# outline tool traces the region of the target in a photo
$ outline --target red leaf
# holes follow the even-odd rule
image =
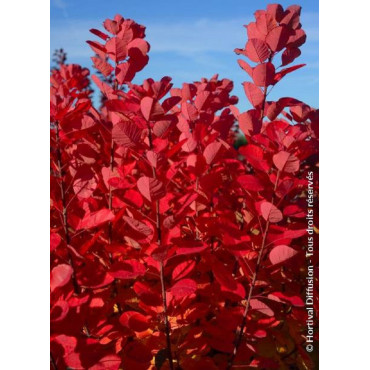
[[[246,95],[248,99],[254,107],[259,108],[260,108],[264,99],[264,95],[259,87],[258,88],[255,84],[248,82],[244,82],[243,84]]]
[[[205,172],[207,167],[206,161],[203,155],[191,154],[187,157],[187,158],[186,162],[189,169],[197,175],[199,176]]]
[[[106,83],[101,81],[96,75],[92,75],[91,77],[102,93],[109,99],[114,99],[116,96],[112,87],[107,84]]]
[[[250,191],[254,191],[256,192],[264,190],[265,188],[264,184],[255,176],[253,175],[242,175],[238,177],[237,181],[241,184],[243,188]]]
[[[60,264],[53,268],[51,272],[51,277],[50,284],[51,292],[53,292],[56,288],[61,287],[67,284],[70,280],[72,276],[73,270],[71,266],[67,264]]]
[[[174,280],[178,280],[183,278],[189,274],[194,268],[196,264],[195,261],[191,260],[189,260],[184,262],[183,262],[176,266],[172,272],[172,279]]]
[[[283,172],[292,173],[293,173],[299,170],[300,164],[299,159],[295,156],[285,151],[280,151],[280,152],[274,155],[273,158],[273,162],[278,169]]]
[[[118,99],[111,99],[105,102],[105,106],[111,111],[116,112],[122,112],[126,113],[128,111],[128,107],[126,103],[122,100]]]
[[[266,10],[277,22],[280,22],[282,19],[284,15],[284,11],[282,6],[279,4],[268,4]]]
[[[126,63],[122,63],[118,65],[117,66],[115,70],[115,75],[117,80],[119,84],[121,84],[129,82],[133,79],[135,75],[135,71],[133,68],[133,64]]]
[[[299,103],[299,104],[290,108],[290,112],[292,115],[294,120],[298,122],[302,122],[306,120],[311,112],[312,110],[309,106],[305,104]]]
[[[282,79],[283,77],[289,73],[290,73],[305,66],[307,64],[302,64],[294,66],[288,68],[282,69],[280,72],[276,73],[274,80],[275,80],[274,83],[276,83]]]
[[[197,285],[195,281],[190,279],[181,279],[183,280],[179,280],[176,284],[174,284],[170,290],[173,295],[176,299],[179,299],[190,295],[196,292],[197,288]]]
[[[263,62],[270,56],[270,52],[268,48],[266,43],[260,39],[252,38],[247,42],[246,47],[246,55],[248,58],[254,62],[258,63],[262,63]]]
[[[283,216],[280,210],[270,202],[265,201],[263,202],[262,202],[260,206],[262,217],[267,221],[274,223],[280,222],[283,218]]]
[[[113,67],[107,62],[98,57],[91,57],[92,60],[94,64],[94,67],[100,71],[106,77],[112,73],[113,69]]]
[[[248,39],[258,39],[264,42],[265,40],[265,34],[261,33],[257,27],[256,22],[251,22],[246,26],[247,30]]]
[[[200,111],[205,108],[204,107],[208,100],[211,94],[210,91],[201,91],[197,93],[194,103],[198,111]]]
[[[124,360],[125,365],[126,369],[134,369],[143,370],[149,367],[146,363],[149,363],[153,357],[149,348],[145,346],[142,342],[136,341],[132,341],[127,344],[124,349],[124,355],[127,356]],[[130,363],[126,363],[126,358],[134,362]],[[141,364],[146,364],[145,367]]]
[[[69,311],[69,305],[66,301],[60,300],[56,302],[56,303],[52,308],[50,312],[50,321],[55,322],[57,322],[63,320],[67,315]]]
[[[236,282],[235,289],[231,289],[227,287],[224,285],[221,286],[221,291],[228,294],[226,295],[228,296],[234,297],[236,296],[238,300],[241,299],[245,299],[246,293],[244,288],[242,284]]]
[[[146,236],[150,236],[153,232],[153,230],[146,224],[142,222],[127,216],[123,216],[122,219],[134,230]]]
[[[275,68],[273,64],[269,62],[267,63],[263,63],[256,66],[253,70],[253,80],[256,85],[264,87],[271,85],[274,83],[275,72]]]
[[[104,208],[100,210],[95,212],[89,213],[89,212],[85,214],[84,218],[82,219],[78,225],[77,230],[83,229],[83,228],[87,229],[95,227],[107,222],[111,221],[114,219],[114,215],[112,211],[108,209]]]
[[[105,46],[98,42],[94,41],[86,41],[86,43],[88,43],[94,52],[98,55],[103,59],[105,58],[107,52]]]
[[[282,300],[290,302],[294,307],[304,307],[305,305],[305,304],[301,297],[297,296],[289,296],[285,295],[281,292],[274,292],[270,294],[274,296],[275,296]]]
[[[139,142],[141,138],[142,131],[134,122],[130,121],[123,121],[125,122],[120,122],[113,126],[112,133],[112,139],[118,144],[124,147],[131,148],[135,147]]]
[[[68,367],[75,368],[82,368],[82,363],[81,365],[80,357],[75,351],[77,344],[77,340],[75,337],[62,334],[61,334],[52,338],[52,342],[56,343],[62,347],[63,349],[63,359]]]
[[[282,54],[281,58],[282,60],[282,65],[284,66],[291,63],[298,57],[301,55],[301,52],[299,48],[295,47],[287,47]]]
[[[191,246],[179,247],[176,252],[177,255],[186,255],[195,253],[199,253],[207,249],[207,245],[206,244],[202,244],[202,245]]]
[[[177,96],[172,96],[174,97],[170,97],[163,101],[162,106],[164,112],[167,112],[171,109],[177,104],[181,101],[181,98]]]
[[[285,261],[298,253],[297,251],[290,247],[285,245],[280,245],[275,247],[271,250],[269,254],[269,258],[272,264],[278,264]]]
[[[59,234],[55,233],[51,233],[50,236],[50,250],[52,251],[56,249],[59,245],[61,241],[61,238]]]
[[[103,22],[103,24],[104,28],[109,32],[113,34],[117,34],[118,33],[120,28],[116,21],[115,20],[107,19]]]
[[[107,53],[110,58],[115,62],[117,63],[120,61],[124,60],[127,56],[127,46],[123,40],[117,37],[114,37],[107,41],[106,46]]]
[[[112,265],[110,269],[109,274],[115,278],[122,279],[136,279],[137,277],[142,276],[145,274],[146,270],[145,266],[141,263],[135,260],[125,260],[121,262],[117,262]]]
[[[270,30],[276,26],[276,22],[271,14],[263,10],[257,10],[255,13],[256,20],[256,24],[257,28],[263,35],[267,35],[267,34]]]
[[[288,29],[285,25],[281,25],[274,28],[267,34],[266,38],[266,42],[269,46],[272,51],[277,52],[283,49],[286,45],[288,41],[290,34]]]
[[[129,49],[137,49],[142,55],[146,55],[149,52],[150,46],[147,41],[144,40],[139,38],[135,38],[134,40],[130,41],[128,45],[129,53],[133,51]]]
[[[219,142],[213,142],[206,147],[203,153],[203,155],[205,159],[207,164],[211,164],[215,158],[217,154],[222,146],[223,145]]]
[[[240,128],[246,136],[249,136],[253,134],[259,133],[262,125],[260,118],[260,114],[257,110],[253,109],[246,112],[241,113],[237,118],[238,118],[239,126]]]
[[[147,150],[146,156],[151,166],[155,168],[157,167],[158,159],[158,154],[155,152],[151,150],[149,150],[148,152]]]
[[[165,188],[162,182],[157,179],[148,177],[146,176],[142,176],[137,182],[137,186],[140,192],[144,197],[150,201],[153,201],[158,200],[164,196],[165,196],[166,192]]]
[[[271,308],[261,301],[257,299],[251,299],[250,302],[251,308],[260,312],[270,317],[274,317],[274,313]]]
[[[257,338],[265,338],[267,336],[267,332],[264,330],[261,329],[257,330],[257,331],[253,333],[253,336]]]
[[[141,111],[145,119],[148,121],[150,120],[150,116],[153,104],[154,104],[154,99],[150,97],[144,97],[141,101],[140,105],[141,107]]]
[[[294,217],[298,218],[302,218],[306,216],[306,212],[302,208],[297,205],[293,204],[286,206],[283,211],[283,214],[286,216]]]
[[[112,354],[105,356],[99,360],[96,364],[91,367],[89,367],[89,370],[119,370],[121,363],[121,359],[119,356]]]
[[[102,228],[100,231],[96,232],[92,238],[87,240],[84,244],[83,243],[79,249],[79,253],[82,255],[84,255],[95,243],[100,237],[101,235],[105,230]]]
[[[237,61],[240,67],[249,74],[250,77],[252,77],[253,73],[253,69],[248,63],[241,59],[237,59],[239,60]]]
[[[161,137],[165,135],[171,125],[172,122],[168,120],[169,121],[158,121],[154,124],[153,128],[153,132],[157,137]]]
[[[231,271],[228,271],[222,262],[215,258],[212,262],[212,271],[214,275],[214,276],[222,288],[224,286],[226,289],[231,290],[235,290],[237,287],[236,281],[234,279],[231,274]]]
[[[298,47],[304,44],[306,40],[306,34],[303,29],[298,29],[294,31],[295,33],[289,37],[287,44],[288,47]]]
[[[140,332],[147,330],[149,328],[150,324],[145,316],[135,311],[126,311],[120,316],[119,321],[122,326],[126,327],[135,331]]]
[[[262,148],[253,144],[250,144],[240,148],[240,153],[245,156],[249,163],[254,167],[263,171],[267,171],[270,167],[266,161],[264,159],[264,152]]]
[[[140,193],[137,191],[133,189],[128,189],[125,193],[123,199],[125,202],[138,208],[141,208],[143,204],[143,199]]]
[[[300,24],[300,17],[301,7],[296,5],[292,5],[287,8],[284,16],[280,23],[280,24],[287,25],[294,29],[296,29]]]
[[[144,97],[141,101],[140,103],[141,111],[144,117],[147,121],[154,120],[160,116],[164,114],[164,111],[158,102],[153,99],[154,98],[148,97]]]
[[[184,115],[187,120],[191,121],[195,121],[198,117],[199,114],[198,111],[195,106],[187,102],[183,102],[181,107],[183,115]]]
[[[106,41],[109,37],[108,35],[104,33],[99,30],[95,29],[90,29],[89,31],[99,37]]]
[[[306,234],[308,232],[304,229],[300,229],[296,230],[287,230],[283,232],[280,239],[282,238],[291,239],[298,238]]]
[[[162,300],[160,294],[157,293],[157,291],[152,290],[148,285],[137,280],[134,284],[133,288],[135,292],[144,303],[151,306],[159,306],[162,304]]]
[[[186,140],[182,146],[182,150],[189,153],[193,151],[197,146],[197,142],[194,138],[194,137],[193,133],[189,132],[183,132],[180,136],[180,141]]]

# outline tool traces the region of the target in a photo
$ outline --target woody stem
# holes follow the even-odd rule
[[[170,370],[174,369],[172,353],[171,346],[171,338],[170,334],[171,332],[171,328],[169,320],[168,321],[167,304],[166,291],[164,279],[164,264],[162,260],[160,262],[160,273],[161,289],[163,309],[164,318],[167,350],[167,355],[169,362]],[[158,247],[161,247],[162,241],[160,217],[160,209],[159,200],[156,200],[155,205],[156,219],[156,223],[157,239]],[[149,121],[148,124],[148,131],[150,151],[153,149],[152,132]],[[156,169],[152,165],[153,178],[157,179]]]

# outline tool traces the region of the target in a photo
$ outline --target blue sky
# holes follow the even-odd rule
[[[135,78],[134,83],[140,83],[145,79],[151,77],[156,80],[166,75],[171,76],[175,86],[181,87],[182,83],[196,81],[203,77],[210,77],[217,72],[221,78],[228,78],[234,81],[234,94],[240,97],[238,106],[243,111],[251,108],[240,84],[250,78],[237,64],[238,56],[232,51],[236,48],[243,48],[246,41],[246,31],[243,25],[251,22],[255,10],[264,9],[270,1],[232,0],[227,1],[213,0],[204,1],[198,0],[190,0],[178,2],[169,1],[131,0],[51,0],[51,54],[57,48],[63,47],[67,53],[67,63],[77,63],[90,68],[92,64],[90,58],[94,54],[85,41],[97,39],[88,32],[90,28],[102,28],[102,22],[118,13],[125,18],[130,18],[146,26],[146,38],[151,45],[149,64]],[[294,63],[307,63],[306,67],[296,71],[284,78],[274,89],[270,95],[271,99],[275,100],[283,96],[292,96],[318,108],[319,100],[318,91],[319,69],[319,7],[318,0],[302,0],[298,2],[280,1],[284,8],[292,4],[298,4],[302,6],[301,22],[307,34],[307,43],[301,48],[302,54]]]

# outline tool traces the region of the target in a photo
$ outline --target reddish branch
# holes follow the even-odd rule
[[[239,329],[236,340],[234,344],[234,348],[231,356],[229,360],[227,370],[231,369],[242,340],[244,332],[247,322],[247,315],[249,311],[250,306],[250,302],[255,286],[257,278],[258,273],[260,268],[262,258],[265,247],[267,233],[269,228],[269,221],[267,221],[260,250],[259,252],[255,270],[253,274],[251,283],[247,299],[247,301],[243,316],[242,322]]]
[[[266,239],[268,231],[271,221],[267,220],[265,229],[263,235],[263,237],[257,260],[255,270],[252,276],[252,279],[243,316],[239,331],[238,330],[232,354],[228,362],[227,370],[230,370],[232,367],[243,337],[245,328],[247,323],[247,317],[250,307],[250,303],[253,293],[257,279],[257,276],[260,269],[263,253],[265,249],[266,243]],[[267,86],[265,86],[264,91],[264,96],[262,104],[260,120],[263,124],[265,101],[266,103],[267,90]],[[272,205],[274,201],[274,196],[277,186],[280,174],[278,170],[273,193],[271,201]]]
[[[70,243],[70,239],[68,222],[67,217],[67,211],[65,191],[64,180],[64,173],[62,163],[61,147],[60,142],[59,126],[59,122],[55,122],[56,130],[56,142],[57,162],[58,172],[60,192],[61,196],[62,206],[63,228],[64,228],[65,238],[67,245]]]
[[[110,176],[113,172],[114,166],[114,145],[113,136],[111,136],[110,158]],[[111,244],[112,240],[113,228],[111,220],[108,224],[108,243]],[[111,212],[112,209],[112,203],[113,199],[112,188],[110,184],[109,185],[109,192],[108,207]],[[118,84],[116,78],[114,81],[114,90],[116,93],[118,86]]]
[[[161,291],[162,297],[163,311],[165,324],[165,328],[167,351],[167,355],[169,362],[170,369],[172,370],[174,369],[172,352],[171,347],[171,330],[170,323],[168,319],[167,308],[167,302],[165,285],[164,278],[164,265],[162,259],[160,262],[160,269]],[[156,220],[157,242],[159,249],[162,245],[161,234],[160,209],[159,200],[156,200],[155,205]],[[153,150],[152,132],[149,121],[148,124],[148,130],[149,142],[150,150]],[[157,177],[156,173],[156,169],[152,166],[153,177],[156,179]]]

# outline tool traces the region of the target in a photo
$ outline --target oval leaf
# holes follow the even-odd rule
[[[280,151],[280,152],[274,155],[273,158],[273,162],[278,169],[283,172],[292,173],[293,173],[299,170],[300,164],[300,163],[299,159],[295,156],[285,151]]]
[[[256,66],[253,70],[253,80],[255,84],[259,86],[264,87],[271,85],[274,83],[275,72],[275,68],[273,64],[269,62],[267,63],[263,63]]]
[[[127,122],[120,122],[113,126],[112,133],[112,138],[115,142],[121,146],[129,148],[135,147],[140,140],[142,131],[134,122],[129,121]]]
[[[205,159],[207,164],[211,164],[215,158],[220,149],[222,145],[220,142],[213,142],[206,147],[203,153]]]
[[[190,295],[196,292],[197,288],[197,285],[195,281],[191,279],[181,279],[183,280],[179,280],[175,285],[174,284],[170,290],[173,295],[176,299],[179,299]]]
[[[166,193],[163,183],[157,179],[148,177],[146,176],[142,176],[137,182],[137,186],[140,192],[144,197],[150,201],[153,201],[158,200],[163,197]]]
[[[284,245],[280,245],[275,247],[271,250],[269,254],[269,258],[272,264],[277,264],[285,261],[297,254],[298,252],[292,248],[288,246]]]
[[[282,212],[275,206],[272,203],[265,201],[260,205],[262,217],[267,221],[274,223],[280,222],[283,218]]]
[[[73,270],[71,266],[67,264],[60,264],[53,268],[51,272],[51,276],[50,287],[52,292],[57,288],[66,285],[70,280],[72,276]]]
[[[191,260],[189,260],[181,263],[175,267],[172,273],[172,279],[174,280],[178,280],[185,277],[186,276],[193,270],[196,264],[195,261]]]
[[[247,42],[246,47],[246,54],[248,58],[254,62],[258,63],[262,63],[263,62],[269,57],[270,53],[270,52],[267,45],[264,41],[261,40],[256,38],[252,38]]]
[[[246,95],[251,104],[255,107],[261,107],[262,103],[264,99],[264,96],[260,88],[258,87],[254,84],[249,82],[244,82],[243,85]]]
[[[145,316],[138,312],[134,311],[126,311],[120,316],[119,321],[122,326],[126,327],[135,331],[140,332],[147,330],[149,328],[150,324],[148,320]]]

